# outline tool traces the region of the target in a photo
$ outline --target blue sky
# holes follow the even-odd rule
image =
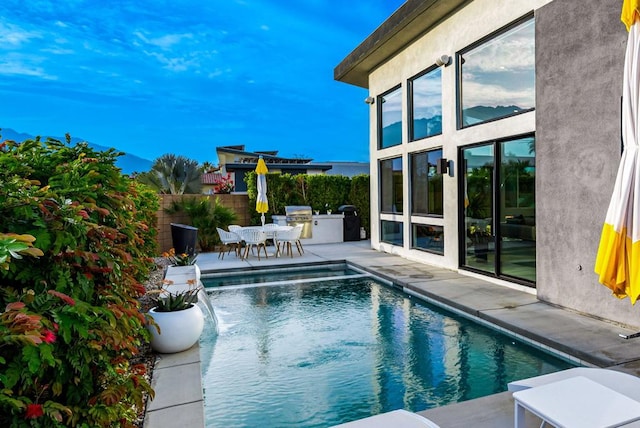
[[[404,2],[400,0],[154,0],[96,1],[68,0],[1,0],[0,13],[0,127],[34,135],[70,135],[152,160],[168,152],[216,163],[215,146],[245,144],[248,150],[277,150],[285,157],[305,156],[320,161],[368,161],[368,106],[362,102],[368,91],[333,80],[333,68]]]

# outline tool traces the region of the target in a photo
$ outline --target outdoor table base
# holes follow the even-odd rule
[[[607,427],[617,427],[640,419],[640,403],[620,393],[582,376],[578,376],[513,393],[515,404],[515,428],[521,428],[525,426],[524,417],[524,410],[528,410],[542,419],[556,427],[602,428]]]

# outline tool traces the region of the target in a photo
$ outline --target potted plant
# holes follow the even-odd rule
[[[468,236],[472,242],[476,259],[483,261],[487,260],[489,244],[493,239],[491,232],[491,225],[485,222],[481,222],[479,223],[470,225],[468,229]]]
[[[199,267],[195,264],[198,256],[196,253],[190,255],[187,253],[176,254],[175,249],[171,248],[168,252],[163,253],[162,256],[171,262],[170,269],[171,275],[178,274],[183,274],[187,275],[194,274],[196,281],[199,281],[201,274]]]
[[[151,345],[154,350],[161,353],[175,353],[189,349],[197,342],[204,328],[204,316],[197,304],[200,287],[195,285],[196,281],[190,279],[186,285],[173,285],[171,281],[164,280],[165,285],[172,286],[149,292],[157,295],[154,299],[154,307],[150,309],[149,314],[153,319],[146,325],[151,334]]]

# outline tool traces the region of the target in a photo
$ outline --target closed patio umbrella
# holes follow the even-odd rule
[[[265,223],[265,214],[268,210],[267,188],[266,179],[266,174],[268,171],[266,164],[262,156],[260,156],[255,170],[257,174],[257,187],[256,210],[257,212],[262,214],[261,217],[262,227]]]
[[[595,272],[599,274],[599,281],[612,290],[613,294],[620,298],[628,297],[633,305],[640,295],[640,164],[638,158],[640,131],[640,15],[640,0],[624,0],[621,18],[629,30],[624,67],[622,113],[622,135],[624,148],[613,191],[602,232],[596,260]]]

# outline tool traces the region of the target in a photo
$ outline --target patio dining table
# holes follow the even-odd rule
[[[240,237],[242,237],[242,230],[259,230],[265,233],[267,240],[272,240],[274,246],[277,246],[276,241],[276,235],[278,231],[288,231],[294,228],[291,226],[272,225],[268,227],[260,226],[251,226],[241,227],[237,232]],[[277,252],[272,253],[268,253],[269,256],[277,256]]]

